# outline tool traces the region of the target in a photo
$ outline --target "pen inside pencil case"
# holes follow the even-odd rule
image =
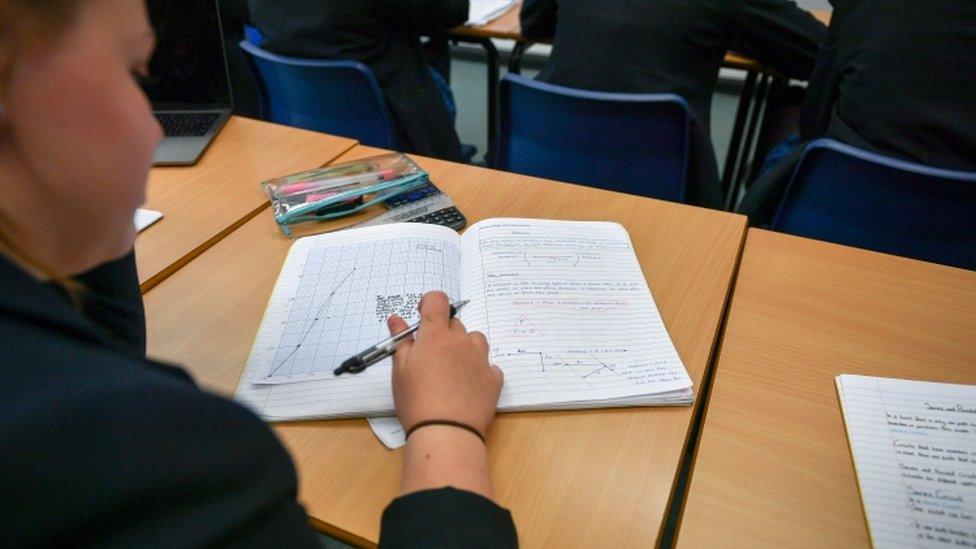
[[[365,203],[364,195],[381,192],[389,196],[396,186],[394,182],[402,179],[405,185],[414,181],[410,177],[425,173],[402,153],[391,153],[320,169],[307,171],[263,182],[262,187],[270,197],[277,222],[307,221],[310,216],[333,216],[355,211]]]

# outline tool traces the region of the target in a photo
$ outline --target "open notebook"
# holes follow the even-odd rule
[[[862,499],[873,545],[878,548],[899,547],[976,547],[976,386],[947,384],[841,374],[836,382]]]
[[[473,225],[462,236],[442,226],[411,223],[383,225],[301,238],[295,242],[285,262],[236,391],[236,397],[268,420],[389,415],[393,409],[390,376],[391,359],[387,359],[359,374],[336,377],[331,372],[344,360],[388,336],[385,319],[397,313],[411,323],[417,320],[416,304],[425,291],[442,290],[453,300],[469,299],[458,316],[469,330],[483,331],[490,341],[490,360],[505,371],[505,383],[499,404],[500,410],[511,410],[688,404],[693,400],[692,383],[661,320],[626,231],[616,223],[491,218]]]

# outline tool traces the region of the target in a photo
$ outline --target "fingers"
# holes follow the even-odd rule
[[[487,339],[483,333],[475,331],[468,334],[470,339],[475,346],[478,350],[483,356],[487,356],[489,349],[489,345]]]
[[[436,291],[426,293],[418,304],[421,320],[421,327],[427,325],[441,327],[448,327],[450,318],[450,305],[447,297],[445,293]]]
[[[400,367],[413,344],[412,338],[408,338],[407,340],[400,344],[393,356],[394,367],[394,371]],[[395,335],[407,329],[408,325],[401,317],[394,315],[387,318],[387,324],[391,335]]]
[[[404,319],[396,315],[391,315],[387,320],[387,324],[391,335],[395,335],[399,333],[408,328],[408,325]]]
[[[497,365],[493,364],[491,364],[491,368],[496,376],[500,384],[503,384],[504,378],[504,374],[502,370]]]

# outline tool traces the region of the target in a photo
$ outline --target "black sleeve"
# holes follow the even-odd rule
[[[773,68],[787,77],[805,80],[809,79],[814,67],[818,50],[826,35],[826,27],[809,13],[801,9],[792,0],[744,0],[736,21],[736,32],[735,49]]]
[[[395,499],[384,511],[381,524],[380,547],[391,548],[424,548],[429,547],[466,548],[470,547],[509,548],[518,546],[517,534],[510,513],[482,496],[450,487],[413,493]]]
[[[527,38],[541,40],[551,40],[555,33],[557,10],[556,0],[523,0],[520,14],[521,34]]]
[[[837,44],[843,23],[839,19],[838,13],[835,9],[826,38],[820,50],[815,68],[808,85],[799,121],[801,140],[808,141],[821,137],[826,134],[834,105],[840,96],[839,88],[842,74],[837,62]]]
[[[414,30],[417,34],[428,35],[441,33],[463,24],[467,21],[469,9],[469,0],[383,0],[380,4],[388,15],[391,20],[400,25],[405,25]]]
[[[5,520],[0,521],[0,538],[16,546],[68,546],[80,543],[110,547],[193,547],[214,546],[319,547],[318,539],[296,499],[297,479],[288,455],[264,423],[238,405],[204,393],[178,381],[158,380],[154,383],[122,373],[118,382],[106,376],[91,380],[77,375],[70,387],[64,382],[54,395],[39,389],[44,405],[36,405],[18,422],[7,423],[1,443],[5,493],[0,505]]]
[[[134,251],[121,258],[101,265],[74,278],[82,286],[80,298],[81,311],[84,315],[117,340],[135,356],[145,357],[146,349],[146,326],[144,308],[136,270],[135,255]]]

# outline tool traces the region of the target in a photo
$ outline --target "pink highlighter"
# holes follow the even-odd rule
[[[386,169],[381,171],[330,179],[327,182],[327,186],[321,190],[325,192],[311,193],[306,197],[305,203],[321,200],[341,191],[331,191],[327,189],[363,184],[367,185],[395,178],[397,172],[393,169]],[[313,190],[323,186],[321,181],[313,180],[307,180],[279,187],[279,192],[284,195],[291,195]]]
[[[345,187],[352,185],[368,185],[396,178],[396,171],[392,169],[387,169],[382,171],[361,175],[351,176],[330,180],[330,187],[340,186]],[[310,192],[305,199],[305,203],[312,203],[324,200],[342,191],[338,190],[334,191],[328,191],[322,192]],[[301,192],[307,189],[314,189],[316,186],[315,182],[300,182],[282,188],[286,191],[294,193]],[[362,203],[363,197],[358,195],[328,209],[340,209]]]

